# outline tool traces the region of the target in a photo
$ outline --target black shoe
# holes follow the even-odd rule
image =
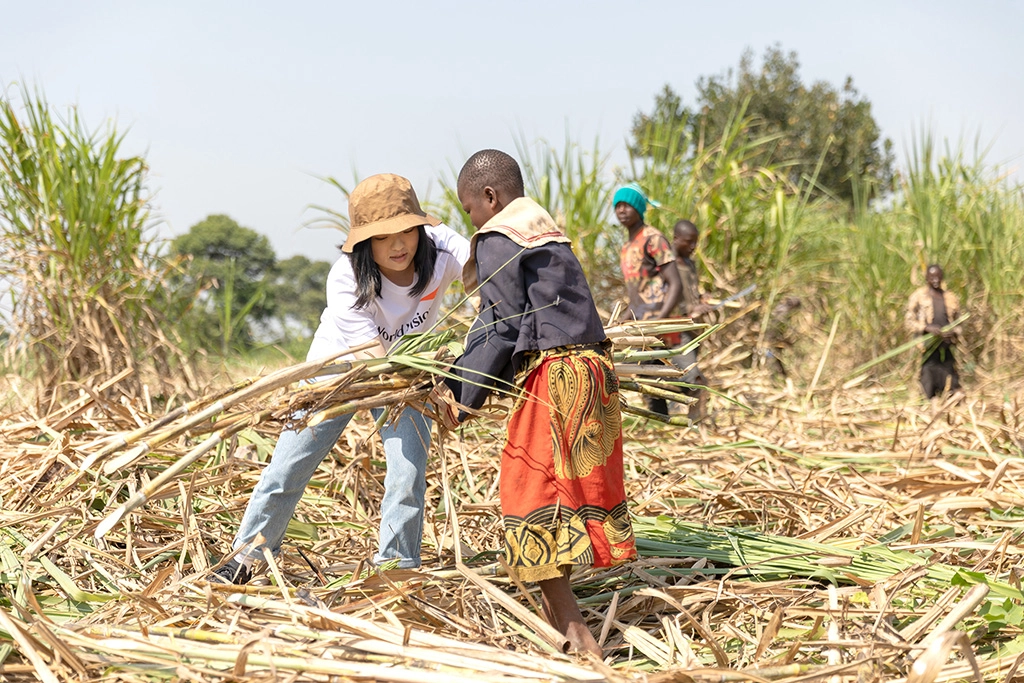
[[[209,581],[217,583],[237,585],[243,585],[249,582],[251,578],[251,572],[249,568],[232,558],[226,564],[210,574]]]

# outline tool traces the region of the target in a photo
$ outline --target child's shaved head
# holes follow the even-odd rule
[[[698,241],[698,230],[695,224],[687,220],[680,220],[674,225],[672,245],[676,256],[685,259],[689,259],[696,248]]]
[[[698,229],[695,224],[687,220],[679,220],[674,226],[673,231],[674,235],[687,235],[689,234],[698,235]]]
[[[496,149],[486,149],[477,152],[469,158],[460,171],[457,182],[459,191],[477,192],[486,186],[491,186],[512,198],[524,197],[524,183],[519,164],[509,155]]]

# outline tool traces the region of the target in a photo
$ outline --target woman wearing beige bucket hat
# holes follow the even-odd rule
[[[436,322],[445,290],[459,276],[469,254],[469,241],[423,211],[409,181],[399,175],[383,174],[369,177],[358,184],[349,197],[350,228],[340,257],[331,269],[327,287],[327,305],[306,357],[310,361],[373,342],[377,344],[359,355],[381,356],[406,333],[426,331]],[[236,555],[210,578],[233,583],[248,582],[253,562],[266,547],[277,554],[296,505],[315,470],[339,438],[352,416],[348,414],[322,421],[314,427],[282,433],[271,460],[254,489],[233,544]],[[386,459],[385,492],[381,505],[379,549],[373,560],[376,565],[395,559],[401,568],[419,568],[424,508],[425,474],[432,422],[418,411],[407,409],[395,420],[380,429]]]

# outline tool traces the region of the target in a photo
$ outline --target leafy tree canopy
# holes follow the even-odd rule
[[[249,228],[242,227],[227,215],[215,214],[193,225],[187,233],[172,240],[171,249],[174,254],[193,257],[190,273],[193,277],[214,290],[213,298],[223,303],[223,298],[230,289],[233,307],[237,311],[259,297],[265,300],[254,303],[251,314],[260,319],[272,314],[272,302],[260,295],[265,280],[272,272],[276,263],[276,255],[267,237]]]
[[[192,257],[184,278],[206,294],[200,298],[207,303],[205,309],[196,311],[199,321],[196,326],[199,343],[207,345],[215,338],[225,353],[231,344],[252,345],[255,337],[254,325],[268,320],[274,313],[274,300],[269,294],[268,282],[276,264],[276,255],[267,237],[251,229],[243,227],[226,215],[210,215],[191,227],[188,233],[176,237],[171,244],[172,254]]]
[[[872,114],[870,102],[857,91],[850,76],[839,89],[822,80],[806,86],[799,75],[799,62],[795,52],[784,53],[779,46],[767,47],[759,69],[754,63],[753,53],[749,49],[742,55],[737,72],[730,69],[723,75],[701,77],[697,83],[697,99],[692,107],[686,106],[681,97],[668,85],[656,96],[653,111],[636,115],[633,127],[633,152],[642,156],[649,154],[641,142],[650,138],[649,132],[654,126],[675,125],[686,143],[679,148],[688,151],[701,142],[721,139],[738,113],[749,118],[746,134],[751,138],[772,135],[779,136],[774,144],[766,146],[758,163],[766,165],[770,163],[787,170],[794,182],[813,176],[820,160],[822,165],[817,177],[818,186],[849,203],[853,201],[858,182],[862,190],[869,184],[876,193],[891,186],[894,160],[891,141],[883,138]]]
[[[260,280],[275,266],[276,256],[267,237],[249,228],[242,227],[227,215],[215,214],[193,225],[187,233],[174,239],[171,248],[176,254],[191,255],[206,274],[215,276],[233,261],[237,274],[251,280]]]
[[[321,314],[326,304],[326,284],[331,264],[324,261],[313,261],[302,255],[297,255],[278,262],[271,287],[273,297],[278,303],[277,315],[286,337],[308,339],[317,328]]]
[[[332,264],[298,255],[279,261],[267,237],[238,223],[226,215],[212,215],[192,226],[189,232],[172,240],[171,251],[177,255],[190,257],[184,279],[201,292],[190,318],[182,323],[190,329],[196,343],[205,347],[219,347],[222,353],[252,349],[258,344],[283,343],[292,347],[291,352],[300,353],[315,330],[325,305],[326,282]]]

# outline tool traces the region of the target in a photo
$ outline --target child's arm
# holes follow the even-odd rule
[[[669,243],[661,233],[651,234],[645,245],[645,253],[653,262],[657,269],[657,274],[666,282],[667,286],[663,303],[661,307],[652,318],[654,319],[662,319],[671,317],[682,296],[682,283],[675,262],[675,256]]]
[[[456,363],[456,372],[462,380],[461,384],[452,387],[458,401],[471,408],[479,408],[493,389],[509,391],[513,388],[512,357],[516,349],[522,317],[526,309],[525,289],[520,264],[523,249],[501,234],[488,234],[478,238],[476,252],[481,310],[468,335],[464,354]]]
[[[660,319],[669,318],[681,299],[682,293],[682,285],[678,270],[673,261],[661,267],[660,274],[668,284],[663,305],[655,318]]]

